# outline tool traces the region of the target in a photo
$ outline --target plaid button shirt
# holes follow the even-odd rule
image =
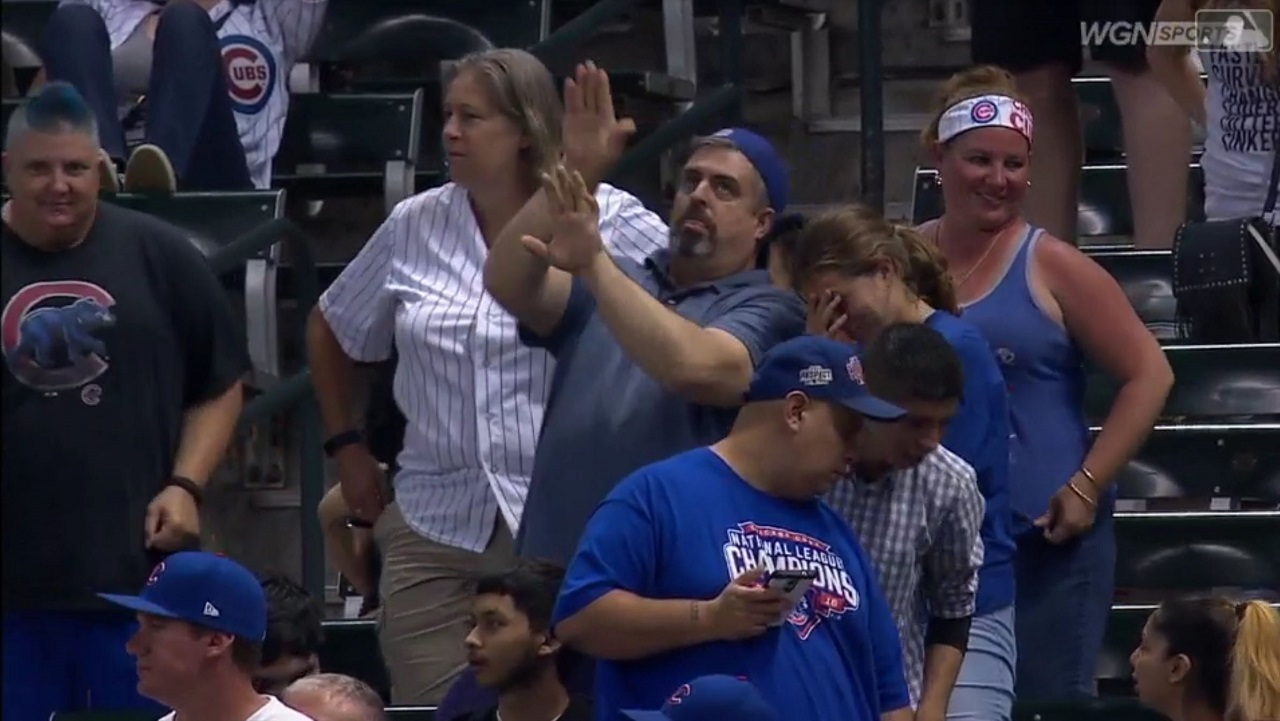
[[[960,618],[974,614],[978,571],[984,558],[980,530],[985,506],[971,465],[941,446],[914,468],[893,473],[874,483],[857,478],[843,478],[827,496],[828,503],[850,523],[877,572],[881,590],[896,620],[903,648],[904,664],[913,706],[919,703],[923,677],[927,617]]]

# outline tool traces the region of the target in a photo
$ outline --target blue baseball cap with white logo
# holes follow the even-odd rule
[[[673,693],[660,711],[620,711],[624,717],[633,721],[716,721],[731,719],[735,721],[780,721],[780,716],[774,708],[764,700],[757,689],[747,681],[724,675],[712,675],[698,678],[682,686]]]
[[[763,180],[770,206],[776,214],[781,215],[787,206],[789,198],[789,175],[784,162],[772,143],[755,132],[742,128],[727,128],[718,131],[707,137],[726,141],[731,144],[748,159]]]
[[[134,611],[188,622],[195,625],[233,635],[257,643],[265,639],[267,620],[267,600],[261,584],[252,572],[229,558],[208,552],[180,552],[169,556],[154,568],[141,594],[134,596],[111,594],[97,594],[102,598],[114,604]]]
[[[779,344],[766,353],[758,365],[745,397],[747,403],[785,399],[791,392],[801,392],[810,398],[841,404],[867,418],[878,421],[895,421],[907,414],[905,410],[873,395],[866,386],[857,346],[818,336],[806,335]]]

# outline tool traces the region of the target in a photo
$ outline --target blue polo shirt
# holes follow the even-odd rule
[[[595,711],[597,721],[613,721],[619,709],[660,708],[672,689],[703,675],[722,674],[748,679],[772,705],[798,720],[879,721],[880,714],[910,705],[895,621],[877,586],[875,572],[849,525],[823,502],[786,500],[765,494],[748,484],[711,450],[702,447],[643,468],[621,482],[594,514],[570,565],[554,615],[557,624],[614,590],[623,590],[648,599],[714,599],[732,579],[758,565],[769,569],[815,569],[819,576],[807,594],[781,626],[750,640],[693,645],[631,662],[599,661],[596,672]]]
[[[1015,595],[1013,558],[1016,548],[1013,538],[1009,483],[1010,445],[1011,430],[1006,385],[989,344],[976,327],[949,313],[938,310],[926,320],[926,324],[941,334],[955,350],[961,361],[965,378],[962,402],[942,441],[942,445],[965,460],[975,469],[978,485],[986,503],[981,532],[984,548],[984,560],[980,570],[975,615],[984,615],[1013,605]]]
[[[526,344],[547,349],[555,358],[556,366],[536,452],[529,493],[517,539],[517,551],[523,556],[567,564],[593,511],[621,479],[643,466],[693,448],[711,444],[726,436],[738,409],[695,405],[663,387],[628,357],[597,312],[595,301],[583,283],[575,279],[564,315],[550,337],[538,338],[522,327],[521,338]],[[709,283],[680,288],[670,279],[670,253],[662,249],[640,264],[621,257],[614,260],[629,277],[674,311],[697,325],[726,331],[743,343],[756,363],[770,347],[804,332],[804,305],[797,295],[770,285],[767,270],[751,270]]]

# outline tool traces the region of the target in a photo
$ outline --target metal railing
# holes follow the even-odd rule
[[[862,202],[882,212],[885,210],[885,165],[884,98],[882,54],[882,18],[883,0],[858,0],[858,19],[860,78],[860,103],[861,125],[860,141]]]
[[[322,430],[318,411],[312,391],[310,372],[304,367],[300,372],[282,381],[251,400],[244,407],[239,422],[241,428],[289,409],[294,409],[293,421],[296,425],[300,459],[299,478],[301,513],[302,585],[319,599],[324,597],[325,566],[322,533],[318,517],[315,512],[324,493],[324,472],[322,450]],[[291,278],[301,320],[294,331],[300,348],[305,339],[305,318],[319,297],[319,280],[308,236],[290,219],[278,218],[267,222],[221,248],[208,259],[211,267],[220,276],[242,269],[245,262],[278,243],[284,243],[293,269]]]

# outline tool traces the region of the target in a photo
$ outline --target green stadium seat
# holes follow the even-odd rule
[[[1135,699],[1099,698],[1095,699],[1066,702],[1039,703],[1021,701],[1014,704],[1013,721],[1168,721],[1165,717],[1142,705]],[[1046,654],[1053,651],[1046,649]]]
[[[121,194],[103,197],[106,201],[158,217],[190,233],[192,241],[206,252],[222,247],[263,225],[284,215],[284,190],[198,193],[180,193],[172,195]],[[244,275],[227,282],[231,291],[243,289],[244,309],[249,351],[254,370],[254,386],[262,388],[277,382],[281,376],[278,324],[277,272],[281,248],[277,245],[246,263]]]
[[[1182,422],[1193,419],[1223,422],[1280,420],[1280,343],[1240,345],[1166,346],[1165,350],[1176,379],[1165,405],[1161,419],[1170,422]],[[1110,407],[1117,388],[1114,381],[1096,369],[1090,377],[1085,410],[1093,423],[1101,423]]]
[[[1259,500],[1280,503],[1280,422],[1226,425],[1165,425],[1156,427],[1136,457],[1120,471],[1115,481],[1121,499],[1204,499],[1221,498]]]
[[[1097,262],[1113,276],[1122,287],[1138,315],[1158,339],[1165,341],[1177,340],[1177,305],[1172,286],[1172,257],[1168,250],[1108,249],[1085,249],[1089,256]]]
[[[412,706],[396,707],[386,707],[386,712],[388,721],[434,721],[436,716],[436,707],[422,706]]]
[[[320,665],[326,672],[345,674],[362,680],[377,690],[386,702],[390,703],[390,683],[380,650],[375,622],[370,620],[331,620],[324,623],[324,643],[320,652]]]
[[[1117,541],[1116,586],[1126,592],[1131,590],[1192,591],[1215,588],[1280,589],[1280,511],[1119,512],[1115,513]]]
[[[383,195],[387,212],[397,203],[413,194],[423,108],[423,90],[400,94],[295,94],[292,98],[279,152],[274,161],[273,185],[287,189],[292,197],[316,199],[378,193]]]
[[[1080,239],[1107,236],[1133,237],[1133,224],[1127,184],[1125,166],[1114,164],[1087,164],[1082,168],[1078,205],[1078,235]],[[943,200],[936,169],[921,167],[916,169],[912,208],[912,221],[918,224],[940,216],[943,210]],[[1198,163],[1192,163],[1188,189],[1187,210],[1190,219],[1203,219],[1202,169]]]
[[[40,36],[47,21],[58,4],[57,0],[24,0],[20,1],[6,0],[3,4],[3,49],[6,63],[15,68],[33,70],[39,67],[41,63],[37,49]]]

